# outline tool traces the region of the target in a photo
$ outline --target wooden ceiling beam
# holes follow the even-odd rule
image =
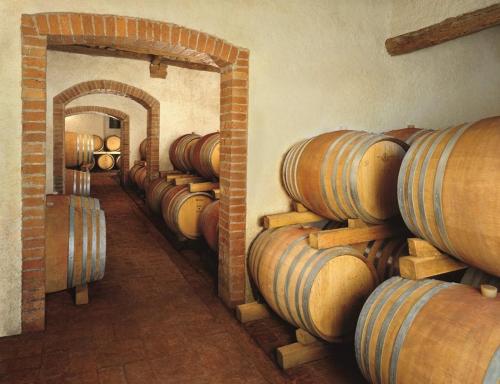
[[[491,6],[463,14],[459,16],[446,19],[439,23],[411,32],[387,39],[385,45],[388,53],[393,56],[409,53],[414,51],[432,46],[489,28],[500,25],[500,3]]]

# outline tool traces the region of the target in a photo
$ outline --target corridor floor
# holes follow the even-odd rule
[[[161,234],[113,178],[100,175],[93,179],[92,196],[99,198],[107,219],[107,262],[104,280],[91,284],[89,291],[90,304],[76,307],[69,291],[47,295],[46,307],[46,331],[0,339],[0,384],[33,383],[107,383],[149,384],[170,383],[301,383],[324,382],[300,374],[290,375],[279,370],[239,323],[194,271],[188,267],[180,268],[174,260],[182,257]]]

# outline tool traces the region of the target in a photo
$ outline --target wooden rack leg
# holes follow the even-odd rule
[[[269,317],[270,315],[269,310],[265,304],[261,304],[257,302],[253,302],[251,303],[244,304],[236,306],[236,316],[239,321],[244,324],[244,323]]]
[[[277,358],[279,366],[283,369],[287,369],[310,362],[321,359],[327,356],[331,353],[332,345],[318,339],[302,329],[297,329],[296,334],[297,342],[278,348],[277,349]]]
[[[89,303],[88,290],[88,286],[86,285],[84,286],[79,286],[75,287],[75,304],[78,305],[84,305]]]

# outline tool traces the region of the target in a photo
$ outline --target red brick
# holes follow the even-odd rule
[[[147,36],[147,25],[145,20],[141,19],[139,19],[138,22],[138,38],[141,40],[146,40]]]
[[[123,38],[127,36],[126,27],[126,19],[123,17],[117,17],[116,19],[116,23],[117,37],[119,37]]]
[[[112,16],[106,16],[105,18],[106,36],[110,37],[114,37],[116,33],[115,30],[115,18]]]
[[[127,36],[130,38],[135,39],[133,40],[137,39],[137,20],[135,19],[128,19],[127,22]]]
[[[35,16],[36,20],[37,28],[39,33],[45,35],[49,33],[49,28],[47,18],[45,14],[40,14]]]
[[[68,15],[59,14],[59,22],[61,34],[67,36],[71,36],[71,30],[70,19]]]
[[[72,30],[74,36],[83,34],[82,22],[81,17],[79,14],[71,14],[70,17]]]
[[[82,15],[82,21],[84,34],[88,36],[94,36],[94,28],[93,24],[92,15],[87,14],[83,14],[85,15]]]

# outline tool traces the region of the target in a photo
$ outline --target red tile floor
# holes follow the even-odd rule
[[[274,364],[273,350],[292,341],[293,329],[277,318],[255,321],[242,327],[216,296],[214,279],[204,261],[206,253],[186,249],[177,251],[145,214],[139,200],[120,188],[115,178],[100,174],[94,177],[92,195],[100,199],[107,221],[107,257],[106,274],[103,280],[92,284],[89,290],[90,304],[76,307],[69,291],[47,295],[45,332],[28,334],[0,339],[0,384],[35,383],[129,383],[194,383],[359,383],[363,382],[353,360],[352,349],[341,347],[333,352],[332,357],[283,372]]]

